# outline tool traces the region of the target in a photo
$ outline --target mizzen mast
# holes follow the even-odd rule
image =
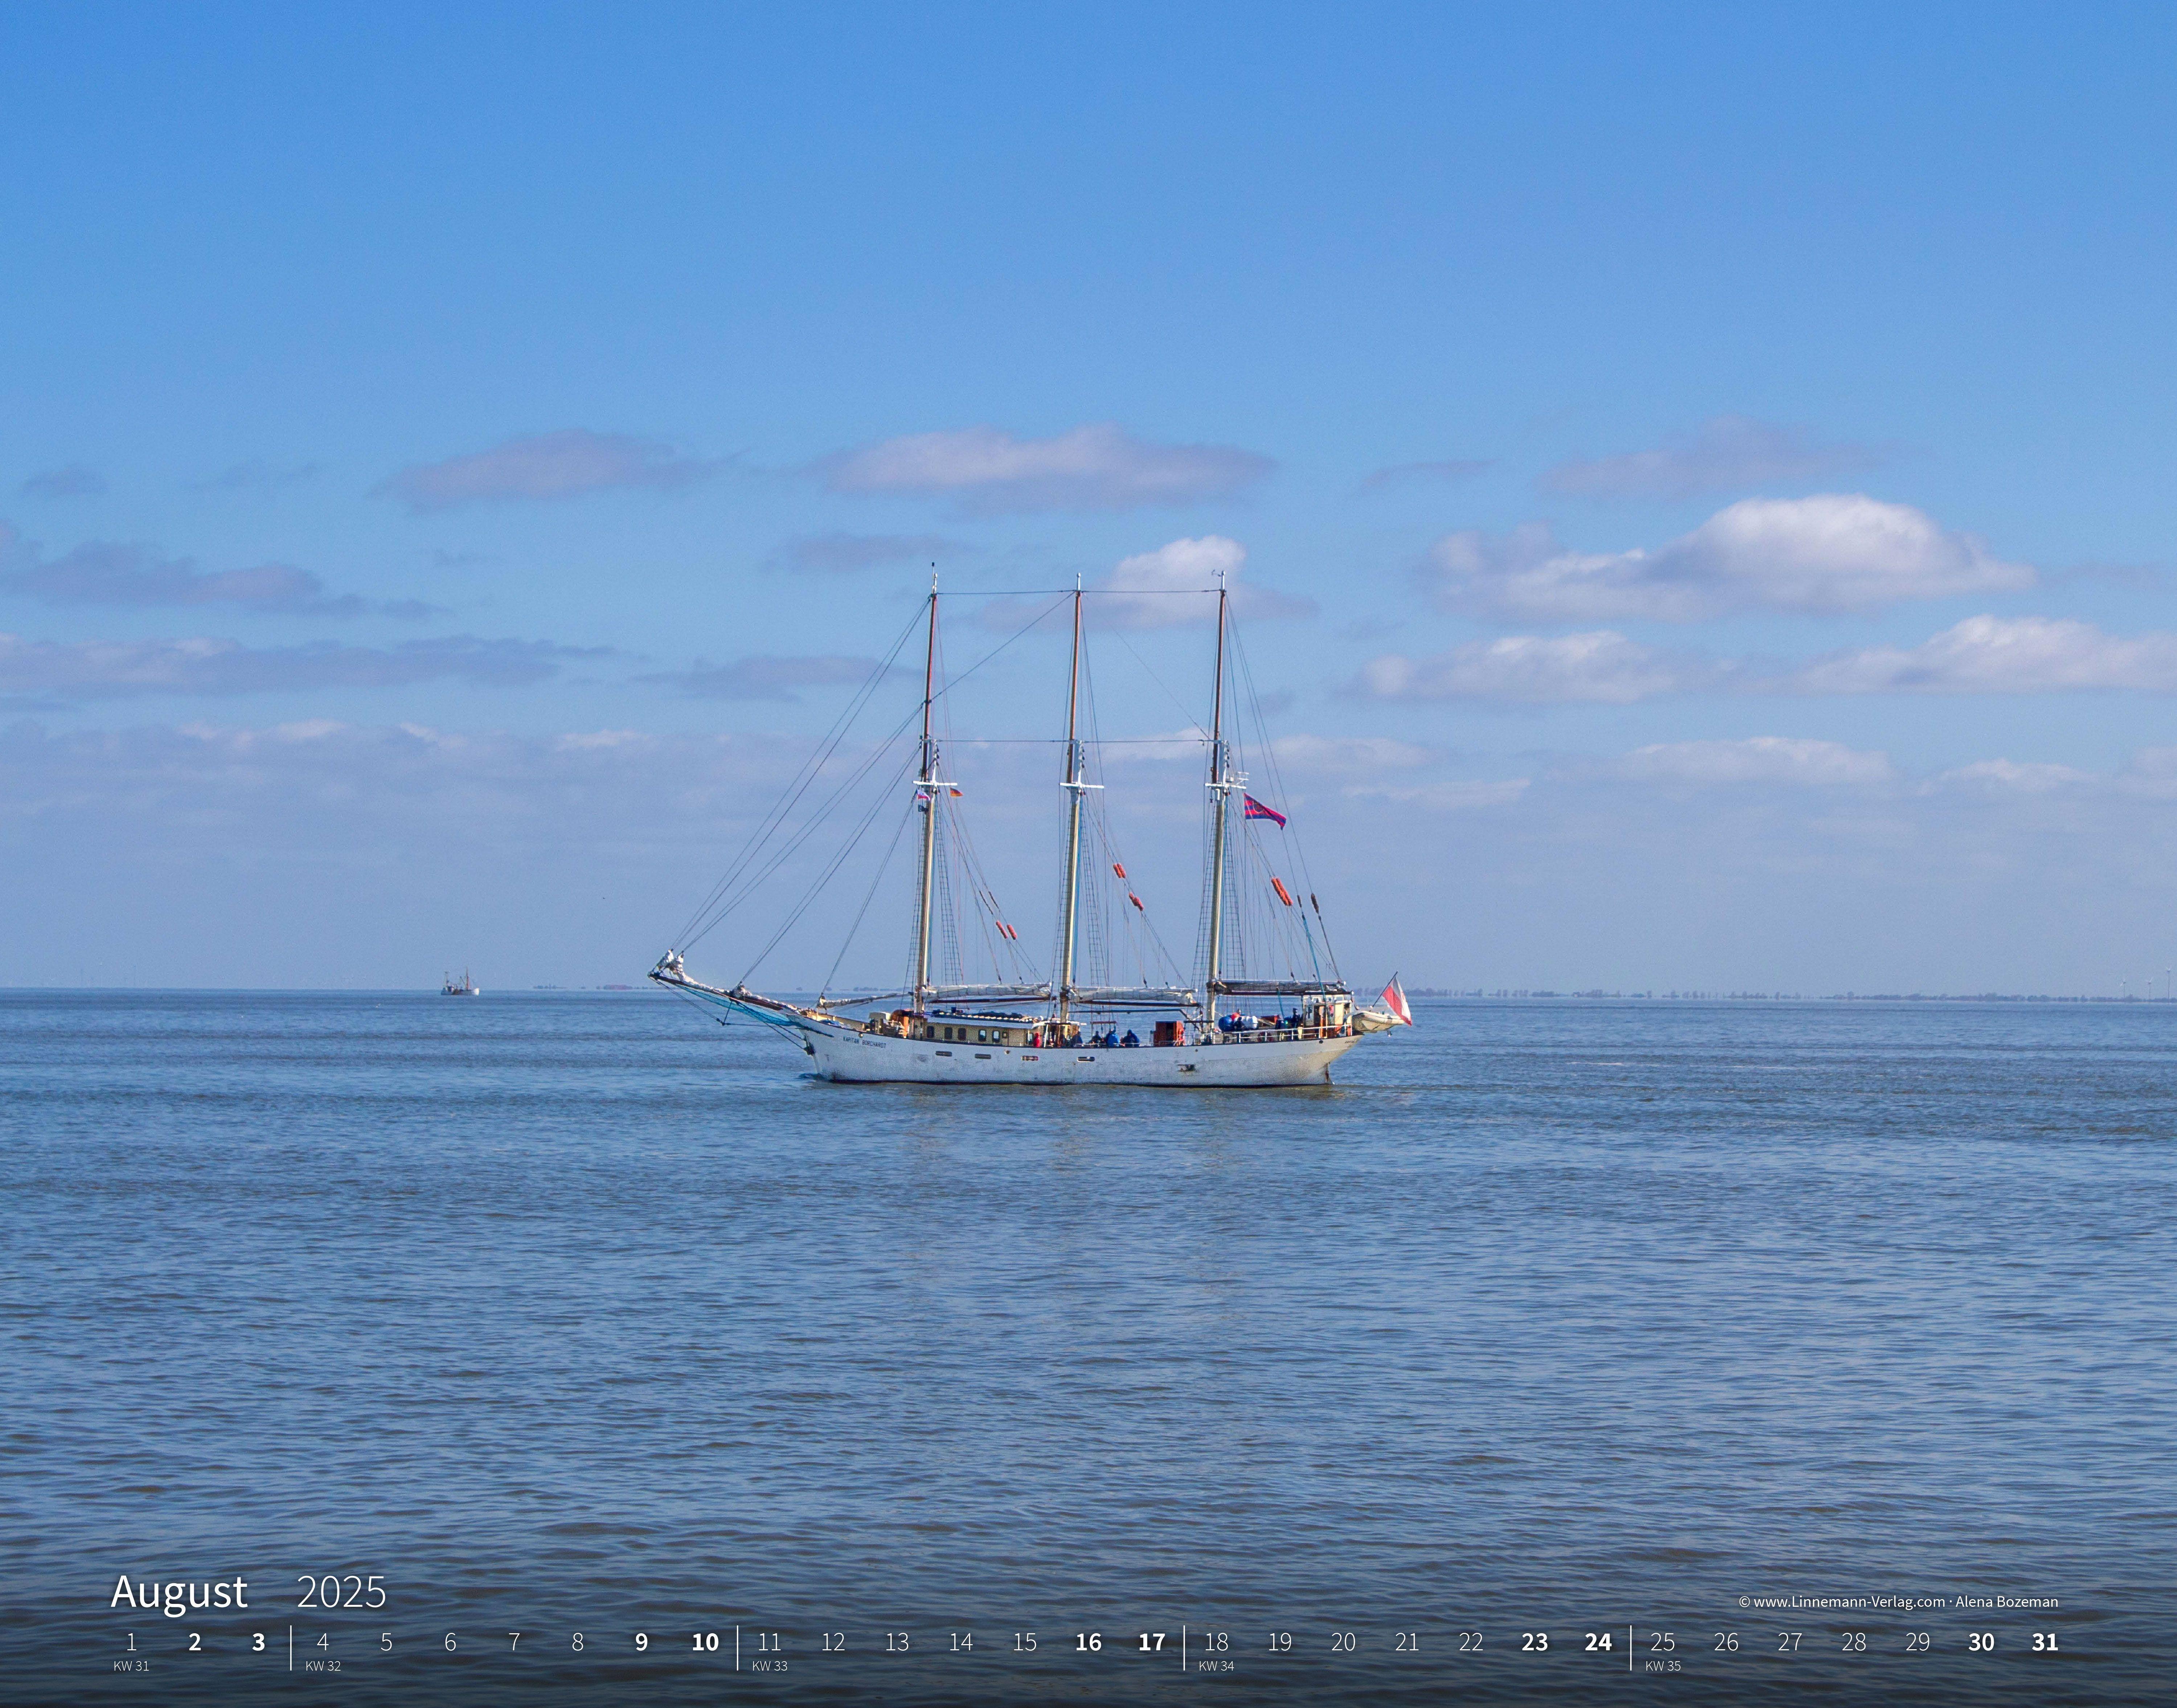
[[[1087,785],[1082,776],[1081,745],[1078,739],[1078,712],[1082,629],[1082,592],[1078,578],[1073,601],[1072,663],[1070,667],[1065,788],[1068,793],[1067,852],[1063,887],[1062,928],[1056,1013],[1061,1023],[1065,1020],[1073,989],[1083,801]]]
[[[1222,728],[1225,674],[1224,666],[1228,592],[1220,572],[1219,591],[1218,625],[1209,783],[1214,802],[1207,973],[1203,1007],[1205,1013],[1213,1012],[1220,975],[1227,826],[1230,793],[1236,786],[1230,778]]]
[[[919,882],[916,956],[912,1006],[917,1015],[927,1012],[938,802],[932,712],[938,598],[936,578],[934,573],[929,599],[929,618],[925,693],[922,704],[921,760],[918,790],[924,815]]]

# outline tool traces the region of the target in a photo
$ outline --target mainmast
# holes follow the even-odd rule
[[[1068,793],[1067,859],[1063,889],[1062,935],[1056,994],[1056,1016],[1064,1022],[1073,985],[1082,808],[1086,786],[1081,774],[1081,747],[1077,736],[1082,621],[1082,592],[1078,578],[1073,606],[1072,664],[1070,668],[1065,788]]]
[[[925,687],[922,709],[921,761],[918,784],[924,816],[913,1008],[918,1015],[925,1012],[928,994],[938,802],[932,724],[935,655],[938,608],[937,580],[934,573],[929,602],[929,624],[925,668]]]
[[[1229,792],[1232,789],[1222,731],[1222,715],[1227,591],[1220,574],[1209,787],[1213,795],[1214,820],[1211,859],[1211,890],[1204,1010],[1214,1015],[1215,986],[1219,983]]]

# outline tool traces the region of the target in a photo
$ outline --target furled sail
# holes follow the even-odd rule
[[[1198,1006],[1197,993],[1191,988],[1141,986],[1076,987],[1070,994],[1071,1005],[1078,1007],[1145,1010],[1165,1008],[1191,1010]]]
[[[1052,993],[1049,985],[932,985],[924,987],[922,996],[931,1005],[1042,1003],[1050,1001]],[[825,1009],[876,1006],[911,1000],[917,993],[909,989],[871,995],[860,993],[821,997],[816,1006]]]

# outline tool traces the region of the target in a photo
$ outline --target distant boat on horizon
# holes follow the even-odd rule
[[[481,987],[473,982],[466,968],[457,982],[450,974],[445,976],[441,994],[449,996],[479,996],[483,994]]]

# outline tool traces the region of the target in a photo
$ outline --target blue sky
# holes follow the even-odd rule
[[[8,983],[417,985],[466,960],[489,983],[593,982],[638,972],[715,875],[738,826],[906,619],[935,556],[950,590],[1181,584],[1221,561],[1251,592],[1247,639],[1290,799],[1355,974],[1470,986],[2107,990],[2169,952],[2177,652],[2169,548],[2172,15],[2163,8],[869,8],[735,16],[716,8],[11,8],[1,15],[0,832]],[[1169,734],[1179,716],[1152,680],[1200,683],[1204,631],[1119,599],[1099,648],[1109,733]],[[1056,801],[1027,749],[984,758],[993,856],[1027,894],[1048,867]],[[1185,938],[1193,897],[1191,761],[1139,773],[1138,843]],[[963,733],[1043,735],[1056,718],[1056,640],[1008,654],[954,710]],[[788,981],[830,961],[812,937],[777,969]],[[963,599],[955,647],[991,633]]]

